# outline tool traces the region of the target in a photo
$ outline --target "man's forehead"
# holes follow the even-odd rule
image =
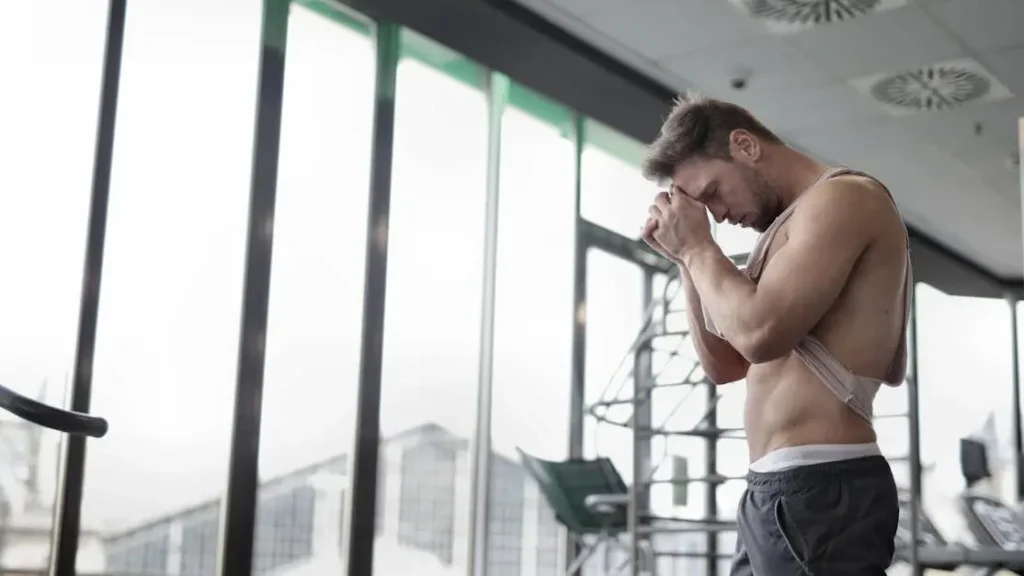
[[[706,166],[692,162],[687,162],[676,167],[672,177],[672,184],[673,192],[685,193],[692,197],[698,196],[707,186],[712,177]]]

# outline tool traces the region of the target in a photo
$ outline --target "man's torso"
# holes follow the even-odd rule
[[[892,209],[888,221],[874,223],[871,243],[857,262],[836,302],[811,332],[843,365],[856,375],[883,379],[903,336],[905,271],[908,264],[905,230],[896,211]],[[751,366],[747,375],[747,393],[745,425],[752,462],[769,452],[785,447],[813,444],[859,444],[875,442],[875,435],[870,423],[856,414],[815,375],[793,352],[777,360]],[[798,206],[793,217],[781,226],[767,253],[766,266],[771,266],[772,256],[785,247],[792,220],[800,218]],[[838,176],[842,178],[856,178],[868,185],[880,188],[879,183],[857,176]]]

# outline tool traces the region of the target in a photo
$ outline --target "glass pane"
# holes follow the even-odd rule
[[[744,429],[744,415],[746,396],[746,379],[718,387],[717,390],[719,397],[716,416],[719,427],[735,429]]]
[[[874,402],[874,410],[876,417],[899,415],[904,415],[908,413],[908,388],[904,385],[896,387],[888,386],[882,386],[879,390]]]
[[[0,361],[0,384],[55,406],[64,405],[74,366],[84,246],[88,214],[107,13],[106,3],[71,3],[61,10],[40,2],[4,2],[0,8],[0,66],[5,89],[0,92],[0,265],[4,280],[0,285],[0,346],[5,351]],[[0,506],[8,515],[0,521],[0,573],[45,573],[49,571],[50,534],[58,472],[56,467],[61,435],[0,412],[0,471],[7,472],[0,494]],[[80,565],[89,570],[103,570],[102,543],[94,525],[84,526]]]
[[[702,481],[674,485],[668,482],[707,477],[707,443],[705,438],[677,435],[703,426],[707,421],[710,404],[709,394],[714,392],[704,381],[696,367],[697,361],[690,340],[667,336],[654,341],[653,369],[657,386],[651,393],[652,422],[655,429],[668,433],[652,437],[652,465],[655,470],[654,479],[660,482],[651,489],[652,512],[658,515],[703,518],[707,513],[705,500],[708,484]],[[687,534],[682,541],[690,539]],[[675,345],[662,346],[670,342]]]
[[[560,533],[553,513],[537,491],[536,483],[520,468],[516,447],[543,459],[562,460],[568,456],[573,315],[574,227],[566,224],[575,221],[575,165],[573,141],[562,134],[571,116],[565,111],[563,125],[548,124],[522,108],[509,107],[503,113],[501,139],[499,235],[491,429],[493,450],[488,543],[488,576],[531,574],[553,576],[559,572]]]
[[[717,442],[717,458],[718,472],[724,475],[732,477],[745,477],[750,463],[748,447],[745,437],[722,437]]]
[[[909,417],[905,416],[888,417],[876,418],[873,423],[880,449],[887,458],[906,458],[909,454]]]
[[[632,399],[634,390],[632,375],[634,353],[631,347],[643,325],[644,279],[643,271],[636,265],[599,250],[590,250],[587,254],[587,268],[586,289],[587,294],[584,398],[586,405],[590,406],[599,401]],[[628,483],[632,481],[633,432],[631,428],[586,418],[584,425],[584,454],[590,457],[598,455],[610,458]],[[633,414],[632,403],[619,403],[601,412],[610,421],[621,424],[629,422]]]
[[[317,573],[340,573],[342,563],[340,555],[345,452],[353,446],[359,366],[375,65],[373,38],[344,24],[340,14],[293,5],[290,13],[274,237],[260,450],[260,476],[263,481],[258,498],[254,552],[254,574],[271,574],[285,566],[312,565]]]
[[[634,383],[633,379],[634,353],[632,346],[644,323],[644,273],[637,265],[597,249],[587,251],[585,364],[584,369],[584,403],[593,410],[584,418],[583,435],[583,455],[588,458],[599,456],[610,458],[627,485],[633,482],[634,437],[632,428]],[[618,550],[595,554],[587,561],[584,570],[585,574],[610,574],[615,566],[626,558]],[[599,402],[614,402],[597,408],[593,405]],[[598,421],[593,414],[601,416],[607,421]]]
[[[874,418],[873,423],[878,443],[883,455],[890,460],[890,464],[899,487],[909,489],[909,450],[910,428],[908,387],[905,383],[899,387],[881,386],[874,401]],[[908,368],[913,366],[913,350],[908,348]],[[914,377],[908,372],[907,379]]]
[[[641,176],[639,167],[645,152],[645,145],[588,118],[585,127],[586,141],[582,152],[580,209],[582,217],[596,224],[630,238],[638,238],[641,227],[647,219],[649,205],[660,188],[654,183],[644,180]]]
[[[485,194],[487,179],[488,108],[484,92],[466,82],[466,76],[447,74],[425,62],[424,55],[458,72],[475,66],[470,61],[418,36],[403,32],[403,55],[398,70],[395,136],[384,344],[381,430],[388,439],[381,451],[385,490],[377,498],[382,509],[374,567],[376,576],[395,576],[446,569],[466,570],[471,476],[468,441],[475,429],[479,364]]]
[[[959,461],[959,439],[970,435],[985,443],[992,479],[980,483],[974,488],[1006,501],[1014,502],[1016,489],[1013,468],[1013,450],[1011,397],[1012,387],[1011,327],[1008,306],[1004,300],[960,297],[947,295],[925,284],[918,284],[916,292],[921,454],[922,464],[925,468],[922,490],[925,508],[941,532],[944,526],[951,530],[960,517],[955,496],[965,488]]]
[[[727,481],[718,487],[715,495],[718,509],[718,518],[731,521],[735,521],[739,504],[746,487],[746,479]],[[740,447],[740,442],[733,441],[719,442],[719,449],[726,445],[733,445]],[[745,476],[745,472],[739,476]],[[744,450],[747,448],[742,446]]]
[[[758,236],[757,231],[726,223],[715,224],[714,229],[715,239],[727,255],[736,255],[749,253],[753,248]]]
[[[109,436],[89,444],[83,501],[83,528],[98,527],[107,534],[107,570],[137,573],[177,572],[183,576],[213,575],[216,557],[216,512],[226,479],[237,360],[261,16],[260,4],[237,0],[213,3],[173,0],[157,0],[133,4],[127,14],[105,262],[94,373],[93,408],[112,422]]]

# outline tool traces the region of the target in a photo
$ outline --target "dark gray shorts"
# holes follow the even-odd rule
[[[882,455],[806,466],[773,473],[748,473],[748,487],[739,504],[737,546],[731,576],[855,576],[884,575],[892,560],[899,516],[898,495],[890,467]]]

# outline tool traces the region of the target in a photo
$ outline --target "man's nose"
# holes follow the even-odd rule
[[[725,220],[725,215],[718,210],[711,209],[711,212],[714,219],[718,224],[722,224]]]

